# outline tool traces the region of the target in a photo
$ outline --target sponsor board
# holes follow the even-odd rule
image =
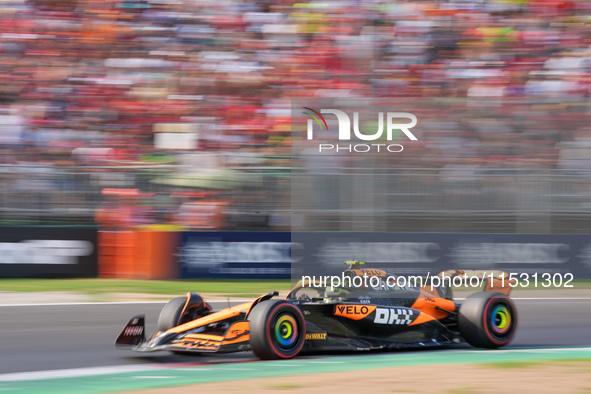
[[[346,268],[344,261],[352,259],[362,259],[369,265],[361,271],[369,276],[385,276],[379,269],[398,275],[434,275],[447,269],[481,270],[496,270],[520,273],[539,273],[559,274],[572,273],[575,279],[591,278],[591,235],[527,234],[407,233],[365,232],[356,233],[319,232],[183,232],[177,254],[182,278],[291,278],[299,280],[303,275],[338,275]]]
[[[344,262],[351,259],[359,259],[367,262],[369,269],[384,269],[397,275],[434,275],[447,269],[480,270],[496,270],[520,273],[540,273],[559,274],[572,273],[575,279],[591,278],[591,235],[531,234],[433,233],[397,233],[375,232],[343,233],[335,232],[293,232],[291,241],[299,246],[292,249],[294,259],[292,273],[294,280],[305,275],[336,275],[346,268]]]
[[[291,233],[283,232],[225,232],[183,232],[178,254],[179,258],[181,275],[184,278],[271,278],[289,278],[291,273],[292,248]]]
[[[98,269],[97,254],[97,228],[61,227],[0,227],[0,277],[24,278],[29,277],[96,277]]]

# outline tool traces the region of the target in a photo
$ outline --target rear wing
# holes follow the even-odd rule
[[[448,270],[440,272],[439,274],[427,281],[426,285],[427,291],[431,285],[439,284],[445,286],[469,286],[472,288],[480,288],[484,291],[492,291],[499,292],[508,296],[512,288],[510,285],[509,274],[505,272],[501,271],[467,270],[457,270]]]

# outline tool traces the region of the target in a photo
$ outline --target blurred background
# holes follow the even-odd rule
[[[151,0],[146,1],[0,0],[0,225],[94,225],[116,229],[140,225],[163,225],[186,229],[289,230],[291,222],[291,99],[331,97],[372,98],[440,98],[445,105],[432,107],[419,143],[371,168],[374,208],[370,213],[355,210],[368,194],[352,192],[351,176],[341,183],[333,173],[332,195],[321,188],[312,189],[312,201],[327,200],[294,211],[297,229],[335,231],[432,231],[530,233],[587,233],[591,210],[591,142],[588,99],[591,92],[591,3],[584,1],[541,0],[413,1],[314,1],[303,3],[276,0],[246,1]],[[340,172],[368,180],[358,162],[339,161]],[[473,110],[465,118],[461,113],[474,103],[488,111]]]

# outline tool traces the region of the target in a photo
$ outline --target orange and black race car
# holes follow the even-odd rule
[[[512,340],[517,328],[517,311],[509,296],[510,288],[503,279],[504,273],[485,273],[477,271],[446,271],[439,274],[439,278],[462,276],[464,280],[475,278],[484,286],[484,290],[470,295],[461,304],[453,300],[448,281],[433,281],[416,286],[401,286],[384,270],[363,268],[363,262],[351,261],[341,277],[354,279],[343,283],[348,286],[334,288],[310,279],[299,282],[284,299],[277,299],[278,292],[271,292],[252,301],[214,312],[206,302],[196,293],[173,299],[162,310],[158,320],[158,332],[146,341],[144,316],[137,316],[131,319],[116,340],[116,345],[132,347],[133,350],[142,352],[163,350],[182,353],[223,353],[251,350],[262,359],[291,358],[304,351],[360,350],[418,348],[437,346],[464,341],[475,347],[494,348],[506,345]],[[356,277],[373,278],[368,286],[353,286]]]

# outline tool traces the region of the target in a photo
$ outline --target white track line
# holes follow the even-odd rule
[[[162,370],[162,367],[140,364],[134,365],[126,365],[102,367],[77,368],[39,371],[23,372],[0,374],[0,382],[30,381],[35,380],[41,380],[59,378],[67,378],[105,375],[134,372],[145,372],[149,371]]]
[[[142,364],[112,366],[104,367],[75,368],[69,369],[23,372],[0,374],[0,383],[5,382],[29,381],[62,378],[68,378],[118,374],[139,372],[162,371],[186,367],[196,367],[191,362],[184,365],[178,365],[174,368],[160,365],[159,366]],[[482,353],[492,354],[490,352],[499,353],[544,353],[589,351],[591,347],[558,347],[556,348],[525,348],[490,350],[449,350],[453,353],[467,354]],[[299,367],[308,364],[333,363],[349,364],[359,361],[352,358],[342,359],[344,358],[336,356],[341,360],[324,360],[320,359],[304,360],[300,363],[286,362],[269,363],[266,367],[277,367],[281,368],[292,367]],[[191,373],[206,372],[212,369],[201,365],[197,368],[193,368]],[[221,370],[254,370],[247,367],[242,368],[238,367],[220,367]],[[151,376],[161,378],[165,377],[155,374]],[[138,376],[136,378],[147,378]]]
[[[13,307],[44,306],[84,306],[107,305],[123,305],[146,304],[164,304],[169,301],[138,301],[136,302],[130,301],[128,302],[81,302],[77,303],[73,302],[67,303],[36,303],[14,304],[0,304],[0,307]],[[227,305],[227,301],[223,300],[217,300],[213,301],[208,301],[208,304],[215,304],[222,303]],[[249,302],[254,300],[231,300],[230,302],[236,305],[240,303]]]
[[[143,304],[163,304],[168,301],[138,301],[136,302],[82,302],[74,303],[76,302],[62,303],[36,303],[14,304],[0,304],[0,307],[16,307],[39,306],[74,306],[81,305],[79,306],[88,305],[120,305]]]

